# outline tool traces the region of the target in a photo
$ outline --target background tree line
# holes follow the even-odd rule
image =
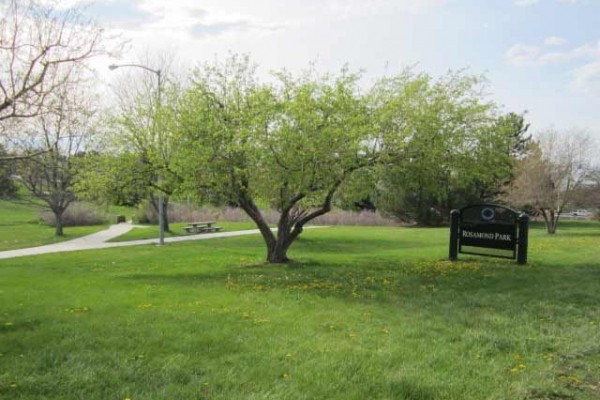
[[[165,80],[163,102],[158,106],[147,93],[142,92],[111,118],[111,130],[118,136],[111,154],[91,154],[76,186],[80,192],[96,198],[106,196],[128,203],[155,194],[166,196],[192,196],[200,201],[241,207],[260,229],[268,250],[267,259],[272,262],[286,262],[288,248],[311,220],[330,211],[332,207],[376,209],[393,218],[428,225],[444,224],[450,209],[473,202],[494,199],[513,178],[516,162],[525,153],[528,136],[523,116],[512,113],[502,114],[497,106],[484,95],[485,81],[459,70],[436,80],[429,75],[406,70],[397,76],[381,78],[368,88],[363,87],[359,74],[344,69],[336,74],[320,74],[311,69],[299,74],[282,71],[263,81],[258,79],[255,67],[247,56],[233,55],[226,60],[198,66],[191,74],[186,85]],[[276,234],[271,231],[261,211],[267,208],[280,212]]]
[[[395,219],[431,226],[445,223],[450,210],[474,202],[501,201],[539,213],[548,222],[548,231],[553,234],[560,214],[575,192],[591,181],[588,136],[567,141],[546,135],[532,142],[523,115],[503,112],[485,93],[485,79],[462,71],[450,72],[440,79],[408,69],[396,75],[383,77],[366,87],[360,75],[345,68],[334,74],[322,74],[310,68],[302,73],[274,72],[269,79],[259,79],[256,68],[247,56],[232,55],[226,59],[198,66],[182,79],[176,80],[163,61],[145,60],[146,69],[159,74],[158,86],[146,75],[132,74],[120,95],[121,101],[101,116],[86,70],[91,57],[108,52],[103,46],[101,29],[85,21],[77,8],[64,12],[11,1],[1,22],[3,63],[11,67],[0,74],[3,97],[0,102],[2,194],[15,194],[15,181],[44,203],[55,214],[57,235],[62,234],[61,216],[76,197],[133,205],[147,198],[157,211],[159,195],[165,199],[163,211],[166,215],[169,198],[185,196],[206,203],[241,207],[262,231],[269,262],[287,262],[287,250],[309,222],[335,207],[376,210]],[[279,211],[278,232],[271,231],[262,213],[266,208]]]

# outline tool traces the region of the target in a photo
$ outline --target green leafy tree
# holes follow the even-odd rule
[[[77,167],[78,173],[75,180],[74,188],[79,197],[100,203],[114,204],[128,206],[136,206],[143,200],[150,197],[148,184],[153,178],[153,171],[135,154],[130,153],[116,154],[111,154],[92,152],[80,158]]]
[[[511,114],[497,118],[495,105],[485,99],[482,93],[483,83],[481,77],[466,75],[461,72],[451,73],[437,81],[425,74],[414,74],[409,70],[400,75],[380,80],[375,87],[371,96],[376,119],[382,139],[382,150],[385,162],[380,167],[380,178],[377,184],[376,203],[379,209],[400,219],[415,220],[421,224],[434,225],[446,221],[449,211],[456,206],[493,197],[501,183],[510,178],[514,162],[514,153],[518,151],[525,128],[521,117]]]
[[[119,111],[114,117],[111,124],[116,138],[114,145],[119,153],[131,154],[124,159],[126,165],[131,162],[130,155],[139,165],[135,165],[133,177],[136,189],[140,184],[145,184],[154,212],[159,213],[159,196],[163,197],[163,231],[169,231],[168,203],[170,198],[177,190],[181,184],[181,178],[174,167],[174,160],[177,156],[178,149],[180,142],[174,137],[173,132],[178,123],[175,109],[181,90],[175,83],[165,78],[164,71],[157,69],[151,71],[160,72],[159,87],[154,82],[154,75],[137,70],[145,74],[137,76],[142,83],[139,87],[133,87],[123,96]]]
[[[180,135],[186,142],[184,148],[187,152],[180,170],[188,174],[188,182],[199,191],[220,192],[232,203],[242,208],[257,225],[266,244],[268,263],[288,262],[287,251],[309,221],[330,211],[334,195],[344,181],[355,171],[371,162],[367,146],[370,129],[366,104],[358,93],[357,76],[344,71],[336,76],[317,77],[313,73],[297,77],[284,72],[276,75],[278,82],[273,86],[258,84],[253,67],[247,58],[234,56],[224,63],[204,66],[196,71],[193,85],[182,100]],[[276,209],[280,213],[276,232],[271,231],[260,209],[259,204]]]
[[[508,113],[495,119],[490,127],[485,128],[481,133],[475,159],[478,164],[486,166],[486,170],[483,170],[481,176],[474,179],[472,187],[478,199],[487,201],[496,199],[503,194],[504,189],[515,177],[515,169],[518,161],[527,155],[532,136],[527,134],[529,127],[525,122],[524,116],[514,113]]]
[[[2,145],[0,145],[0,198],[9,198],[15,196],[17,192],[17,187],[14,182],[12,176],[14,172],[14,163],[9,159],[10,155],[6,151]]]

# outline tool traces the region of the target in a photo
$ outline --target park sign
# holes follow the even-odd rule
[[[492,204],[478,204],[465,207],[460,210],[451,211],[450,245],[449,256],[450,260],[456,260],[459,253],[514,259],[516,258],[519,264],[525,264],[527,260],[528,232],[528,215],[503,206]]]

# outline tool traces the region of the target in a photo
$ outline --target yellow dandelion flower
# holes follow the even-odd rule
[[[511,372],[513,373],[518,372],[518,368],[511,368],[510,371]]]

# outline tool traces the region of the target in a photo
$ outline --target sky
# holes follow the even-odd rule
[[[97,0],[86,11],[111,32],[117,32],[130,42],[119,60],[102,60],[97,66],[108,81],[117,74],[108,72],[108,65],[115,62],[125,63],[137,60],[144,54],[167,54],[180,65],[191,66],[217,58],[224,59],[229,52],[249,54],[263,73],[284,68],[298,72],[313,62],[319,70],[335,72],[347,64],[351,70],[364,70],[364,80],[371,81],[386,74],[398,73],[407,67],[439,76],[450,70],[465,69],[472,74],[483,74],[488,78],[490,98],[502,105],[505,112],[525,113],[533,133],[553,128],[567,132],[573,129],[584,130],[600,141],[600,0],[260,0]]]

